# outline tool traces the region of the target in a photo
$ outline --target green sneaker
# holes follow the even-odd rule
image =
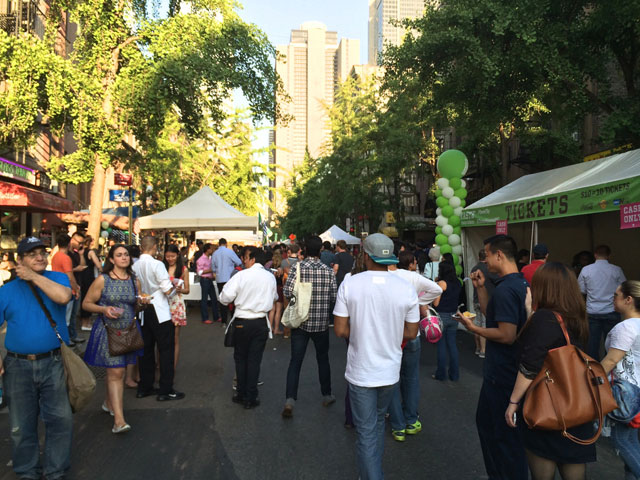
[[[422,426],[420,421],[418,419],[414,424],[408,425],[407,424],[406,430],[406,434],[410,435],[414,435],[418,433],[422,430]]]
[[[391,432],[394,439],[399,442],[404,442],[406,437],[405,436],[405,430],[392,430],[392,432]]]

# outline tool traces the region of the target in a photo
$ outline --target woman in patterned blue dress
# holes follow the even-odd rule
[[[125,421],[123,411],[123,396],[125,369],[128,364],[135,364],[138,356],[142,356],[142,350],[119,356],[111,356],[109,352],[107,334],[104,323],[122,330],[135,321],[135,309],[140,285],[133,273],[128,249],[123,244],[117,244],[110,249],[103,270],[103,274],[96,278],[90,287],[82,306],[85,311],[99,314],[98,320],[94,322],[84,357],[87,364],[100,367],[105,367],[107,372],[106,385],[107,397],[101,408],[115,417],[112,433],[121,433],[131,430],[130,425]]]

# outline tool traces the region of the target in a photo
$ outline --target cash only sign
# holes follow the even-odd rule
[[[470,207],[463,210],[461,217],[461,223],[463,227],[483,226],[496,225],[497,220],[506,220],[509,224],[544,220],[604,212],[621,211],[621,228],[635,228],[623,225],[633,223],[640,227],[640,194],[640,176],[627,179],[559,193],[477,208]],[[627,208],[628,214],[623,213]]]

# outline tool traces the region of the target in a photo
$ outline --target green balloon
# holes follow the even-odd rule
[[[463,271],[462,266],[458,264],[458,265],[455,266],[456,275],[461,276]]]
[[[435,230],[436,234],[442,234],[442,227],[438,226],[436,226]]]
[[[466,200],[462,199],[461,201],[461,205],[459,206],[464,207],[466,206]]]
[[[462,184],[461,179],[457,177],[455,177],[450,179],[449,180],[449,187],[453,188],[455,190],[461,188]]]
[[[441,208],[448,206],[449,202],[447,198],[443,197],[437,197],[436,200],[436,205]]]
[[[461,234],[461,227],[459,226],[455,226],[457,227],[454,227],[453,233],[459,235]]]
[[[454,265],[458,265],[460,263],[459,260],[460,260],[458,255],[452,252],[452,256],[454,261]]]
[[[449,223],[448,224],[454,227],[455,229],[455,227],[460,225],[460,217],[456,215],[453,215],[448,218]]]
[[[441,176],[448,179],[462,177],[467,172],[468,166],[468,160],[464,153],[458,150],[451,149],[442,153],[439,157],[437,163],[437,169]]]
[[[453,215],[454,211],[453,207],[450,206],[450,205],[446,205],[448,206],[442,207],[442,215],[445,217],[449,217]]]
[[[440,189],[436,189],[435,193],[436,197],[437,198],[442,196],[442,190]]]
[[[446,236],[442,234],[438,234],[435,238],[435,243],[440,246],[447,244],[447,238]]]
[[[440,246],[440,252],[442,255],[446,253],[452,253],[452,246],[447,244]]]
[[[459,188],[454,191],[454,195],[462,200],[463,198],[464,200],[467,196],[467,192],[466,188]]]

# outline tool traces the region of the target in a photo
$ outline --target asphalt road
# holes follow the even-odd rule
[[[158,403],[153,396],[136,400],[134,390],[125,390],[125,417],[132,427],[132,432],[121,435],[111,434],[112,419],[99,408],[104,397],[104,382],[100,379],[97,393],[89,407],[75,415],[74,439],[70,479],[115,480],[141,479],[230,480],[328,479],[333,478],[356,479],[355,431],[343,428],[344,412],[346,345],[331,334],[331,359],[333,390],[339,401],[328,407],[322,407],[314,350],[310,342],[302,371],[298,399],[292,419],[283,419],[280,414],[285,398],[286,371],[289,359],[289,341],[280,336],[268,341],[263,360],[261,378],[265,383],[260,388],[261,406],[248,411],[231,402],[234,367],[231,349],[223,347],[223,330],[221,325],[201,325],[197,309],[189,308],[189,326],[182,329],[181,357],[176,376],[175,388],[186,393],[185,400]],[[387,480],[414,478],[473,480],[486,478],[475,423],[475,408],[481,381],[482,361],[473,354],[474,344],[470,335],[459,331],[461,377],[458,383],[431,380],[436,364],[436,347],[423,343],[421,362],[421,419],[424,431],[400,444],[393,440],[388,429],[385,439],[384,472]],[[588,478],[592,480],[623,479],[622,462],[614,455],[607,438],[598,440],[598,462],[588,466]],[[0,480],[16,479],[10,467],[10,447],[8,418],[5,409],[0,412]]]

